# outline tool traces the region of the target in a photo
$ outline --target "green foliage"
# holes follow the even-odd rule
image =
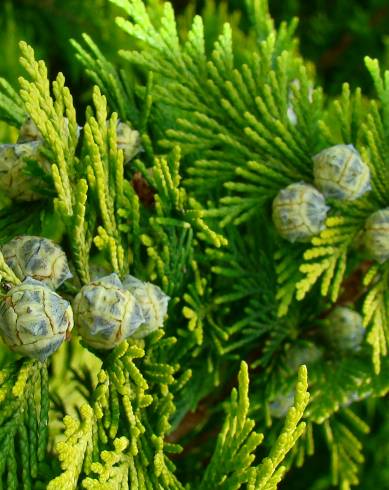
[[[46,449],[48,434],[48,412],[49,408],[48,381],[47,365],[29,360],[23,360],[19,362],[11,362],[0,371],[1,383],[0,393],[1,447],[1,458],[0,469],[1,485],[7,488],[35,488],[33,482],[38,481],[44,476],[44,470],[46,463]]]
[[[205,473],[200,486],[203,490],[220,487],[231,489],[239,488],[251,478],[251,472],[250,467],[255,457],[253,453],[258,445],[262,442],[263,436],[253,431],[255,423],[247,417],[249,405],[248,392],[248,374],[247,365],[242,363],[241,369],[239,375],[239,393],[234,389],[231,395],[231,400],[227,410],[227,416],[222,430],[219,434],[216,446],[214,453]],[[223,461],[231,461],[227,474],[225,472]]]
[[[371,165],[373,190],[369,196],[352,203],[334,202],[325,229],[318,238],[312,238],[312,248],[301,247],[299,256],[292,262],[288,250],[277,252],[276,259],[286,258],[278,267],[280,288],[277,293],[280,303],[279,314],[286,314],[296,289],[296,298],[301,301],[320,279],[322,295],[334,301],[338,299],[344,277],[348,273],[347,260],[363,230],[365,219],[375,210],[387,205],[387,169],[384,153],[378,154],[384,138],[375,141],[385,130],[385,123],[373,101],[362,116],[362,101],[359,90],[352,98],[346,84],[340,98],[327,113],[323,112],[321,89],[313,89],[303,62],[296,54],[292,40],[293,24],[283,25],[275,31],[259,3],[247,4],[255,27],[262,37],[258,45],[258,53],[247,54],[243,63],[234,59],[234,45],[230,27],[225,26],[210,55],[205,52],[203,25],[200,18],[196,17],[184,43],[180,44],[171,7],[166,3],[163,20],[158,28],[154,26],[142,2],[116,1],[133,20],[117,19],[119,26],[144,44],[142,51],[122,51],[122,57],[159,75],[154,84],[155,104],[168,105],[178,119],[172,127],[167,127],[166,136],[160,143],[167,148],[179,144],[188,162],[186,188],[201,201],[215,195],[216,201],[206,201],[205,216],[219,219],[222,228],[231,223],[238,225],[251,219],[267,207],[269,202],[280,189],[293,182],[312,179],[312,157],[325,142],[350,143],[367,147],[361,154]],[[368,342],[372,345],[375,368],[379,372],[381,358],[386,352],[385,300],[364,307],[365,323],[369,327]],[[385,89],[376,64],[368,62],[381,101],[383,118],[385,118]],[[298,121],[295,125],[288,115],[291,106]],[[287,242],[281,242],[278,247],[285,248]],[[342,116],[334,120],[334,113]],[[373,311],[381,311],[377,318]]]
[[[271,0],[270,5],[271,14],[278,20],[295,16],[300,19],[298,33],[302,54],[307,58],[314,61],[321,81],[327,93],[336,95],[341,84],[347,79],[354,88],[361,86],[365,92],[371,90],[370,80],[361,62],[364,54],[387,60],[387,28],[386,23],[388,12],[385,0],[371,0],[367,2],[358,0],[339,0],[332,4],[318,0],[310,2],[291,0]],[[232,1],[232,5],[238,6],[240,2]],[[346,11],[348,16],[343,16]]]
[[[138,127],[140,127],[139,120],[139,110],[135,102],[131,81],[127,79],[128,75],[124,70],[118,71],[113,64],[108,61],[98,47],[88,35],[84,33],[83,38],[85,45],[85,49],[81,44],[72,39],[72,44],[77,51],[77,57],[80,62],[85,68],[86,72],[93,82],[103,90],[103,93],[109,97],[111,109],[117,112],[121,119],[127,121],[131,121]]]
[[[1,77],[0,82],[1,89],[0,104],[0,109],[1,119],[6,122],[16,126],[20,126],[24,120],[25,114],[21,106],[21,100],[17,92],[13,88],[8,81]]]
[[[294,406],[290,408],[286,417],[284,429],[274,444],[269,456],[265,458],[254,474],[254,471],[248,486],[249,489],[262,488],[267,490],[276,489],[284,474],[286,468],[280,465],[288,452],[296,443],[297,439],[303,434],[305,427],[305,422],[299,423],[303,415],[309,399],[309,395],[307,392],[307,375],[305,366],[301,366],[299,372],[299,380],[296,387]]]
[[[153,348],[160,349],[159,343],[169,345],[168,339],[161,341],[157,335],[151,343],[147,357],[140,345],[123,343],[105,358],[101,369],[97,376],[98,382],[90,396],[91,405],[84,405],[81,409],[81,422],[68,416],[64,418],[66,440],[57,443],[57,449],[63,472],[49,483],[48,488],[74,488],[80,485],[84,488],[98,488],[103,484],[110,488],[155,488],[161,485],[165,488],[183,488],[173,475],[173,467],[164,453],[178,451],[178,447],[164,443],[164,435],[170,426],[168,421],[174,407],[168,385],[174,383],[174,368],[168,365],[151,361],[153,354]],[[143,376],[137,365],[136,359],[144,359],[142,366]],[[161,390],[163,394],[162,399],[156,394]]]
[[[10,488],[89,489],[255,489],[301,488],[298,471],[305,473],[308,488],[350,487],[369,478],[364,461],[375,460],[366,435],[374,421],[371,406],[376,407],[386,431],[387,416],[381,412],[389,387],[387,350],[389,335],[389,264],[372,262],[363,245],[365,221],[372,213],[389,205],[388,127],[389,123],[388,72],[381,73],[379,61],[365,58],[378,98],[368,99],[345,83],[339,96],[330,99],[315,82],[312,68],[298,52],[296,19],[274,26],[266,0],[246,0],[242,15],[228,10],[227,3],[207,2],[199,17],[193,3],[176,18],[172,5],[158,1],[112,0],[105,19],[95,20],[115,35],[110,47],[88,33],[71,41],[75,58],[93,84],[86,109],[72,95],[61,72],[52,81],[46,65],[26,42],[21,42],[21,64],[27,74],[19,78],[19,93],[7,80],[0,79],[0,120],[18,130],[28,113],[43,136],[43,152],[52,165],[49,174],[30,161],[27,171],[42,180],[42,200],[27,206],[5,200],[0,211],[1,245],[20,233],[50,236],[65,248],[75,274],[60,292],[71,301],[81,286],[102,270],[123,276],[130,271],[142,280],[156,282],[171,299],[164,327],[142,340],[129,339],[110,352],[92,351],[77,342],[77,327],[70,342],[53,355],[48,367],[1,352],[0,425],[0,472],[2,485]],[[271,219],[271,203],[277,193],[291,183],[302,181],[313,184],[313,156],[322,149],[339,143],[354,144],[371,170],[372,191],[355,201],[328,200],[330,210],[325,229],[306,244],[291,244],[278,236]],[[335,352],[325,336],[326,318],[337,304],[351,306],[363,314],[367,338],[355,352]],[[116,131],[119,120],[139,132],[142,149],[126,166]],[[19,282],[0,254],[1,288]],[[313,345],[319,354],[313,359],[306,355],[305,345]],[[112,23],[112,12],[122,13],[116,20],[119,30]],[[273,408],[278,404],[285,408],[283,416]],[[382,489],[389,482],[382,471]],[[52,411],[49,418],[49,380]],[[119,49],[121,61],[112,51]]]

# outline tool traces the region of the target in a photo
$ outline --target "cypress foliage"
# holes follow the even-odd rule
[[[115,273],[123,280],[127,274],[158,285],[170,299],[164,325],[143,338],[130,337],[111,350],[94,350],[78,335],[77,321],[70,338],[44,363],[12,354],[4,343],[0,350],[0,488],[97,489],[258,489],[303,488],[349,488],[363,480],[363,488],[389,484],[387,472],[372,478],[363,451],[372,467],[381,464],[370,447],[381,435],[368,436],[370,426],[382,425],[382,434],[387,433],[388,419],[383,407],[389,388],[389,264],[388,255],[389,224],[383,217],[376,229],[368,218],[389,206],[389,76],[376,59],[364,58],[376,92],[371,99],[345,82],[338,97],[329,97],[316,81],[312,65],[301,56],[296,37],[297,19],[275,26],[266,0],[246,0],[244,7],[250,28],[224,6],[209,2],[201,15],[191,16],[190,6],[178,18],[171,4],[158,1],[109,0],[119,16],[106,22],[120,41],[118,56],[108,53],[88,33],[71,41],[72,55],[91,82],[90,104],[85,108],[74,99],[62,73],[50,76],[46,65],[25,41],[19,43],[22,74],[17,88],[4,78],[0,79],[0,119],[17,135],[28,116],[36,127],[39,158],[22,158],[24,181],[38,196],[34,202],[21,203],[8,198],[6,185],[0,217],[0,246],[18,235],[37,235],[53,239],[65,249],[73,276],[61,286],[58,293],[71,303],[81,288],[96,278]],[[319,232],[298,243],[281,237],[272,218],[272,204],[278,193],[296,182],[318,187],[313,157],[334,145],[353,145],[353,159],[347,160],[343,175],[363,161],[369,182],[353,200],[324,195],[328,214]],[[296,226],[311,227],[315,214],[301,196],[289,195]],[[0,253],[1,296],[21,282]],[[128,162],[119,126],[125,123],[130,148]],[[359,186],[358,178],[351,171],[347,186]]]

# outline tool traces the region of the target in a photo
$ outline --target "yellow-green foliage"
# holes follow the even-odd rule
[[[26,207],[6,199],[0,211],[1,244],[20,233],[53,237],[65,249],[74,275],[58,292],[70,301],[97,275],[130,273],[145,281],[155,282],[171,298],[164,326],[141,340],[129,338],[110,351],[89,350],[77,337],[77,324],[70,339],[44,364],[0,352],[0,488],[187,490],[226,489],[275,490],[283,479],[311,463],[305,457],[318,458],[327,472],[316,488],[337,485],[344,489],[357,484],[364,459],[362,443],[375,402],[389,393],[388,341],[389,337],[389,262],[376,263],[363,245],[366,219],[373,213],[389,206],[389,119],[388,72],[381,76],[378,62],[366,59],[379,100],[371,100],[345,84],[339,97],[329,100],[315,81],[312,68],[299,54],[295,37],[296,19],[275,28],[266,0],[245,0],[246,18],[208,2],[203,15],[190,20],[191,6],[177,22],[172,5],[159,1],[111,0],[121,13],[116,28],[129,38],[120,48],[121,63],[107,58],[89,35],[72,42],[76,57],[94,84],[85,113],[81,113],[60,72],[51,83],[45,63],[36,59],[33,48],[21,41],[21,64],[25,71],[18,93],[8,82],[0,78],[0,120],[18,129],[29,114],[43,137],[43,154],[52,166],[47,173],[27,161],[27,173],[42,180],[42,199]],[[327,199],[329,210],[324,229],[307,243],[293,244],[279,237],[271,216],[272,201],[283,188],[302,181],[314,186],[312,156],[335,144],[354,144],[371,171],[371,191],[353,202]],[[336,306],[350,307],[362,313],[367,336],[353,351],[336,350],[326,338],[326,320]],[[127,165],[118,143],[118,123],[138,132],[141,149]],[[6,289],[19,282],[0,254],[0,287]],[[273,408],[279,397],[286,401],[284,417]],[[312,357],[301,347],[309,343],[319,355]]]

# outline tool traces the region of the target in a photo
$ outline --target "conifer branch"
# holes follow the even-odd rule
[[[81,277],[86,281],[89,272],[86,267],[88,260],[89,251],[85,237],[86,227],[84,223],[85,209],[86,181],[77,184],[77,179],[79,175],[78,160],[75,153],[78,139],[79,130],[76,119],[76,115],[71,94],[65,83],[64,77],[60,72],[52,85],[52,96],[50,90],[50,83],[47,76],[47,69],[43,61],[36,61],[33,49],[22,41],[20,47],[22,54],[20,62],[32,80],[31,82],[20,76],[19,81],[21,86],[20,95],[29,114],[42,135],[53,162],[51,170],[55,188],[58,195],[55,201],[55,206],[66,227],[68,235],[72,238],[70,242],[74,251],[74,257],[77,269]]]
[[[301,422],[305,409],[307,406],[309,398],[307,378],[307,370],[305,366],[301,366],[298,373],[298,381],[296,386],[294,406],[290,408],[286,417],[285,424],[282,432],[275,443],[268,457],[263,460],[251,477],[248,487],[251,490],[258,488],[269,490],[276,489],[283,476],[285,469],[281,464],[287,454],[304,432],[306,426],[305,422]]]
[[[45,364],[41,364],[36,361],[24,360],[20,362],[10,363],[0,371],[0,416],[1,428],[0,432],[1,446],[0,477],[2,481],[6,481],[9,488],[17,488],[21,485],[25,488],[32,488],[33,482],[44,478],[42,471],[47,455],[46,450],[48,435],[48,397],[47,368]]]

